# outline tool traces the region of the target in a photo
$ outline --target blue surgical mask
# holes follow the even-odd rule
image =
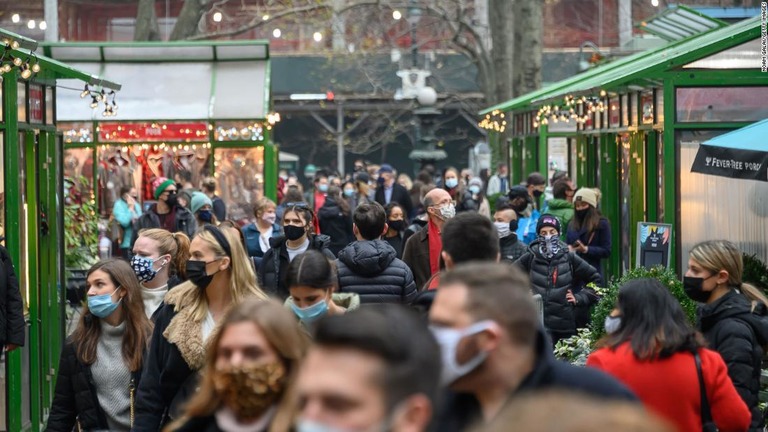
[[[454,178],[450,178],[445,180],[445,185],[449,188],[451,189],[456,187],[458,184],[458,179]]]
[[[112,293],[92,296],[88,296],[87,300],[89,309],[92,314],[100,318],[106,318],[114,312],[123,300],[121,298],[116,304],[112,300],[112,295],[116,293],[121,287],[117,287]]]
[[[318,185],[318,190],[321,192],[326,193],[328,190],[329,186],[326,184],[322,184]]]
[[[480,193],[480,187],[476,185],[473,185],[469,187],[469,189],[471,193],[476,195]]]
[[[344,191],[344,195],[348,197],[352,197],[353,196],[355,191],[352,189],[345,189]]]
[[[326,300],[324,299],[308,307],[302,308],[298,307],[295,303],[291,303],[291,307],[293,311],[301,321],[306,323],[310,323],[317,320],[327,314],[328,310],[328,306]]]

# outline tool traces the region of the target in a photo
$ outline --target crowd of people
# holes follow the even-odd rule
[[[768,334],[768,299],[744,281],[741,253],[730,241],[708,241],[693,248],[684,280],[687,295],[701,304],[697,327],[688,323],[679,302],[655,279],[636,280],[621,286],[615,308],[605,323],[606,334],[583,368],[556,360],[552,345],[587,325],[604,278],[601,261],[611,255],[610,223],[599,213],[600,195],[597,189],[577,188],[564,172],[547,179],[533,172],[523,185],[510,185],[504,164],[490,177],[448,167],[439,175],[427,168],[413,181],[387,164],[373,167],[356,160],[355,173],[346,178],[319,172],[306,192],[296,178],[281,172],[279,204],[264,197],[254,205],[252,221],[229,221],[215,204],[215,189],[191,193],[187,208],[178,199],[178,184],[163,178],[154,181],[156,204],[141,216],[128,189],[118,221],[133,221],[122,259],[101,260],[87,274],[87,302],[77,327],[64,346],[47,430],[220,431],[552,431],[757,431],[763,429],[763,414],[758,406],[760,369]]]

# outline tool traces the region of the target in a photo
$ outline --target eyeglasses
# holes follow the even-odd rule
[[[309,209],[309,204],[305,202],[301,201],[299,202],[291,202],[285,203],[285,207],[290,208],[304,208]]]

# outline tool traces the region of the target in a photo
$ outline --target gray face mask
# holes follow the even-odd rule
[[[452,204],[448,204],[440,208],[440,214],[443,219],[446,220],[453,218],[455,216],[456,212],[455,206]]]
[[[604,328],[607,334],[612,334],[619,330],[621,323],[621,317],[619,316],[614,317],[610,315],[606,317],[604,324]]]

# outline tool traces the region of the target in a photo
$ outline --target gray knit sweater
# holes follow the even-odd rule
[[[131,374],[122,356],[122,340],[126,326],[125,321],[116,327],[112,326],[101,319],[101,335],[97,347],[97,358],[90,368],[95,383],[97,398],[106,418],[110,431],[129,431],[131,426],[130,421],[130,394],[129,389]]]

